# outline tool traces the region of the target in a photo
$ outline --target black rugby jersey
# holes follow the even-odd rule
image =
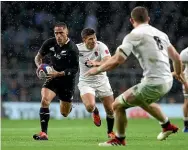
[[[79,53],[78,49],[76,45],[73,41],[69,39],[64,45],[60,47],[57,43],[55,37],[49,39],[44,42],[39,51],[39,53],[43,56],[44,56],[48,54],[49,58],[50,56],[51,64],[55,70],[61,72],[59,71],[63,71],[65,72],[65,76],[75,76],[76,72],[77,73],[79,65]]]

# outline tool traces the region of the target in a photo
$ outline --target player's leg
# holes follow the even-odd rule
[[[70,112],[71,112],[72,108],[72,102],[70,101],[66,102],[68,101],[60,100],[60,110],[61,114],[65,117],[67,117]]]
[[[87,111],[93,114],[92,115],[92,116],[94,124],[98,127],[101,126],[101,121],[99,112],[97,107],[96,106],[95,101],[95,97],[93,92],[91,92],[95,90],[88,88],[90,87],[87,87],[87,91],[88,90],[90,89],[90,93],[88,93],[82,94],[82,92],[81,93],[82,95],[81,96],[82,101],[85,106]]]
[[[42,98],[41,101],[40,116],[40,122],[41,128],[41,132],[38,134],[33,135],[33,138],[36,140],[48,140],[47,131],[48,127],[48,123],[50,118],[49,106],[51,102],[56,95],[53,91],[47,88],[42,88],[41,93]]]
[[[133,88],[133,93],[136,97],[136,99],[132,101],[127,101],[132,105],[136,105],[141,107],[142,108],[159,121],[162,127],[163,131],[158,135],[157,139],[159,140],[163,140],[167,138],[170,134],[177,132],[178,128],[170,123],[169,119],[163,114],[159,106],[160,105],[155,104],[154,102],[158,101],[161,97],[165,95],[171,88],[172,84],[172,82],[156,85],[152,85],[143,82],[143,83],[140,84]]]
[[[188,130],[188,82],[187,82],[185,83],[184,84],[184,101],[183,108],[184,122],[184,127],[183,132],[186,132],[187,134]]]
[[[125,131],[127,127],[127,120],[126,111],[125,109],[132,107],[134,107],[125,100],[130,99],[134,99],[134,95],[131,93],[131,89],[128,90],[124,92],[124,93],[117,97],[113,103],[113,108],[115,121],[116,131],[116,135],[114,139],[108,141],[103,143],[99,143],[99,146],[125,146]]]
[[[83,103],[85,106],[86,110],[90,113],[92,113],[92,116],[94,124],[98,127],[101,126],[101,121],[99,112],[97,106],[96,108],[95,97],[95,89],[93,88],[88,84],[80,82],[78,85],[79,91],[80,91],[81,99]]]
[[[61,114],[65,117],[67,117],[72,110],[72,101],[74,93],[74,88],[75,84],[74,81],[71,80],[67,82],[68,81],[61,80],[59,83],[59,85],[57,91],[58,98],[60,99],[60,110]]]
[[[107,133],[109,138],[114,138],[115,136],[114,131],[113,133],[114,119],[114,115],[112,105],[113,101],[114,103],[114,99],[113,95],[109,96],[108,96],[101,98],[103,104],[105,109],[106,115],[107,129]]]
[[[96,94],[101,100],[105,109],[106,115],[107,129],[107,133],[109,138],[114,138],[115,136],[114,131],[113,133],[114,120],[114,116],[113,111],[112,104],[114,101],[113,92],[112,90],[108,79],[106,79],[106,82],[101,84],[96,87]]]

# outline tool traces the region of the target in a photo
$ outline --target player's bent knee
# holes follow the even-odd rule
[[[86,108],[88,112],[93,112],[94,108],[95,110],[95,105],[86,105]]]
[[[107,117],[110,118],[114,118],[114,115],[113,111],[111,112],[107,112]]]
[[[112,104],[113,111],[114,111],[122,106],[122,104],[116,99]]]
[[[61,113],[63,117],[67,117],[69,115],[66,113]]]
[[[124,99],[123,95],[118,96],[115,100],[115,101],[112,106],[113,106],[113,110],[115,111],[116,109],[124,107],[122,108],[126,109],[132,107],[132,106],[128,101],[127,99]]]

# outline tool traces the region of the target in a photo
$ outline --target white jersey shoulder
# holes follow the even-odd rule
[[[137,27],[131,31],[131,33],[127,35],[124,39],[122,44],[120,47],[125,55],[129,56],[131,52],[135,55],[139,62],[143,70],[143,75],[145,78],[152,79],[153,82],[162,82],[165,80],[172,80],[172,76],[171,74],[169,61],[168,52],[168,47],[172,45],[171,44],[167,35],[161,31],[153,27],[148,24],[142,24]]]
[[[181,51],[180,56],[183,63],[185,67],[184,71],[187,82],[188,82],[188,46],[187,48]]]
[[[188,63],[188,46],[187,48],[181,51],[180,56],[183,63]]]
[[[83,43],[77,44],[77,46],[79,50],[79,60],[80,72],[80,76],[79,80],[90,81],[97,80],[101,78],[102,80],[103,76],[106,76],[106,74],[105,72],[98,75],[87,77],[84,76],[85,73],[90,69],[86,64],[87,61],[90,60],[101,61],[104,57],[108,56],[112,56],[111,55],[108,48],[103,42],[97,41],[95,46],[92,50],[87,48],[85,44]]]

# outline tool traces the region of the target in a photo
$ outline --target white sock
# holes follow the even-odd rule
[[[160,125],[167,123],[169,121],[168,117],[166,117],[164,122],[159,122]]]
[[[115,134],[118,138],[122,138],[125,137],[125,134],[120,134],[116,132],[116,134]]]
[[[184,121],[188,121],[188,117],[184,117],[183,119]]]

